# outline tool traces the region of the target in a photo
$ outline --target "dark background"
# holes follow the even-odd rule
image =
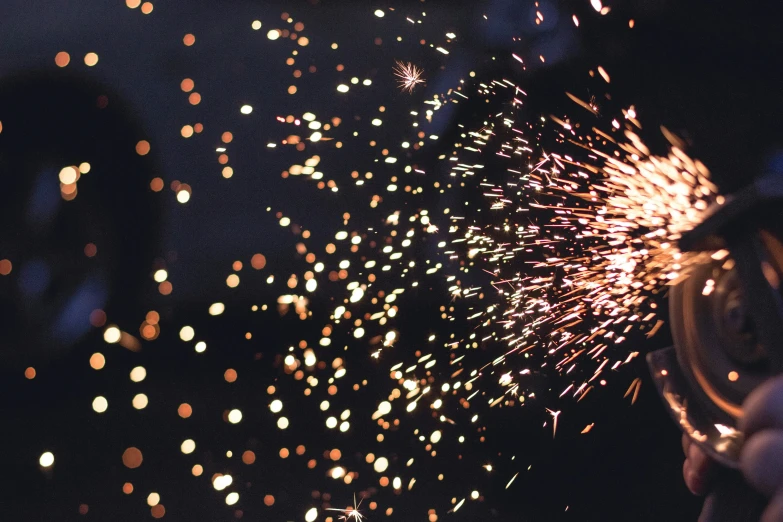
[[[371,221],[349,193],[335,197],[302,181],[279,178],[296,157],[283,150],[269,151],[263,146],[283,134],[270,123],[274,115],[312,111],[317,114],[368,115],[381,104],[402,114],[472,69],[481,77],[511,77],[528,91],[529,116],[577,113],[564,91],[608,105],[635,106],[644,127],[642,136],[658,153],[665,150],[658,127],[663,125],[689,140],[689,153],[705,162],[724,191],[735,190],[763,171],[782,142],[780,8],[724,2],[631,1],[617,5],[603,18],[586,2],[540,2],[547,23],[536,27],[532,1],[399,3],[398,10],[427,11],[427,22],[409,39],[406,25],[373,18],[374,3],[320,2],[191,2],[184,6],[159,1],[150,16],[111,3],[6,1],[0,9],[0,120],[5,126],[0,138],[0,258],[36,250],[53,262],[75,258],[72,244],[83,244],[84,223],[100,222],[109,255],[65,271],[48,295],[66,291],[67,281],[101,273],[111,320],[134,333],[149,308],[162,312],[162,336],[138,353],[106,346],[95,329],[74,342],[59,341],[46,329],[58,312],[29,302],[10,277],[0,279],[3,418],[6,463],[0,502],[8,520],[143,520],[151,517],[143,499],[149,491],[160,491],[168,520],[231,520],[236,516],[204,478],[193,480],[188,471],[193,462],[202,462],[206,475],[229,468],[219,454],[247,447],[272,456],[242,474],[241,508],[246,520],[301,520],[311,490],[329,491],[332,483],[305,470],[304,462],[274,457],[279,446],[335,447],[319,429],[281,433],[271,427],[265,387],[281,374],[276,356],[305,334],[316,337],[320,324],[249,312],[250,304],[270,303],[275,293],[263,282],[269,273],[287,274],[296,238],[276,224],[273,213],[280,210],[327,242],[347,208],[358,222]],[[682,486],[679,433],[667,417],[639,361],[582,404],[565,407],[554,441],[542,407],[486,412],[487,443],[467,448],[443,448],[432,466],[447,475],[443,482],[428,482],[396,499],[387,493],[379,503],[394,506],[396,520],[425,520],[427,509],[436,508],[440,520],[696,520],[700,504]],[[336,59],[348,65],[347,76],[373,77],[375,86],[360,98],[339,99],[320,91],[317,82],[303,83],[296,99],[283,94],[291,78],[283,50],[271,50],[265,31],[279,25],[282,10],[304,23],[311,42],[306,57],[327,75]],[[72,158],[94,157],[95,168],[114,173],[92,191],[85,183],[83,205],[59,215],[57,228],[40,231],[24,219],[34,174]],[[397,328],[410,340],[449,330],[438,318],[446,289],[432,286],[407,294]],[[429,83],[410,98],[397,93],[389,73],[395,57],[424,65]],[[223,283],[235,259],[245,262],[259,250],[270,260],[267,272],[243,273],[240,288],[230,294]],[[154,175],[191,184],[195,190],[189,205],[179,205],[169,189],[153,195],[145,187]],[[231,180],[221,179],[214,152],[223,129],[235,133],[230,153],[236,174]],[[420,36],[435,41],[450,29],[458,34],[443,71],[430,50],[414,44]],[[351,438],[338,443],[348,461],[367,449],[372,434],[358,432],[366,423],[355,418]],[[357,148],[354,157],[329,156],[336,178],[372,161],[369,151]],[[202,358],[176,339],[181,324],[191,324],[211,348]],[[123,447],[145,447],[145,465],[130,476],[119,461]],[[112,144],[145,138],[154,145],[149,158],[112,151]],[[165,265],[176,290],[164,300],[147,274]],[[356,417],[376,407],[370,393],[340,398]],[[476,488],[486,497],[447,516],[450,498]],[[193,77],[204,101],[194,110],[177,86],[183,77]],[[361,352],[354,364],[383,390],[385,376]],[[483,116],[480,108],[467,103],[435,125]],[[202,120],[207,130],[200,140],[182,141],[180,126]],[[183,464],[178,444],[186,437],[197,440],[197,459]],[[219,414],[239,406],[246,415],[240,428],[228,428]],[[644,379],[639,399],[633,406],[621,395],[636,375]],[[586,73],[600,63],[612,76],[611,85],[599,87]],[[107,368],[96,373],[86,365],[90,354],[99,350],[107,355]],[[98,393],[109,398],[109,412],[98,417],[88,405]],[[400,117],[384,123],[389,136],[405,136],[407,121]],[[385,451],[403,454],[413,441],[392,435]],[[62,72],[53,66],[53,56],[62,49],[71,53],[72,64]],[[47,448],[57,459],[53,470],[40,471],[36,459]],[[208,304],[221,299],[230,309],[217,320],[206,315]],[[197,413],[186,424],[176,416],[176,406],[187,400]],[[143,390],[151,404],[141,413],[130,408],[130,398]],[[148,368],[143,384],[131,384],[126,373],[137,364]],[[108,93],[110,110],[99,115],[86,102]],[[333,307],[328,289],[313,295],[312,309]],[[347,505],[354,487],[332,490],[334,506]],[[100,54],[99,66],[88,70],[80,59],[89,50]],[[241,378],[233,386],[222,381],[223,370],[236,367]],[[247,102],[255,107],[252,117],[238,118],[238,107]],[[638,350],[666,346],[664,332]],[[425,166],[441,152],[434,149],[415,158]],[[128,479],[138,488],[130,498],[119,490]],[[22,377],[26,366],[35,366],[39,375],[31,382]],[[497,462],[495,475],[483,473],[478,463]],[[508,56],[512,51],[526,58],[526,72]],[[180,42],[187,31],[198,37],[191,49]],[[272,509],[261,505],[266,492],[279,499]],[[330,41],[340,41],[339,60],[327,49]],[[260,32],[248,30],[254,18],[265,23]],[[27,126],[25,134],[13,134],[14,122]],[[503,488],[516,471],[521,473],[509,491]],[[596,427],[586,436],[578,432],[593,421]],[[496,453],[516,454],[514,465]],[[254,331],[254,342],[243,342],[245,331]],[[89,504],[88,515],[78,515],[79,504]],[[396,34],[407,34],[402,45],[392,42]],[[581,19],[578,31],[570,21],[573,13]],[[380,511],[370,513],[371,520],[386,518]]]

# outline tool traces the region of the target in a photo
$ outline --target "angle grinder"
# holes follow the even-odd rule
[[[684,279],[669,290],[669,316],[674,346],[648,354],[647,361],[657,388],[674,419],[693,442],[722,467],[706,508],[710,513],[703,516],[708,521],[758,521],[766,503],[765,499],[745,483],[738,469],[738,459],[744,438],[737,426],[743,414],[742,403],[749,393],[763,382],[783,371],[783,298],[780,287],[783,279],[783,236],[781,229],[783,202],[783,173],[763,177],[742,191],[724,198],[708,210],[701,224],[683,235],[679,241],[680,250],[696,257]]]

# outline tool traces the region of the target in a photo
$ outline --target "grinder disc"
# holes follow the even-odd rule
[[[742,415],[741,404],[752,390],[773,374],[765,351],[758,341],[755,326],[749,312],[753,297],[742,285],[732,260],[728,258],[717,262],[710,259],[692,268],[687,279],[672,288],[669,297],[670,321],[678,362],[694,394],[714,415],[716,421],[731,425]],[[770,234],[761,232],[760,236],[772,262],[765,269],[775,271],[769,276],[780,280],[780,261],[783,248],[780,242]]]

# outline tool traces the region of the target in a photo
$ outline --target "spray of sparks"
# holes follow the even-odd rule
[[[398,79],[398,83],[403,92],[412,93],[418,84],[425,84],[425,80],[422,78],[423,70],[410,62],[396,61],[396,64],[394,68],[394,74]]]
[[[694,259],[676,250],[678,236],[699,221],[701,212],[718,197],[704,165],[686,155],[677,139],[665,132],[672,145],[666,156],[653,155],[637,136],[640,127],[634,107],[623,108],[591,125],[579,126],[563,115],[526,121],[523,116],[528,95],[514,81],[499,79],[458,83],[412,110],[378,111],[369,127],[349,113],[318,114],[304,102],[266,122],[280,136],[266,144],[272,158],[276,149],[286,149],[281,174],[292,182],[309,183],[324,193],[351,192],[369,208],[370,219],[352,221],[353,207],[339,215],[342,225],[326,238],[307,233],[308,216],[297,217],[269,207],[279,225],[291,231],[298,261],[273,268],[260,253],[248,261],[278,297],[252,309],[316,325],[319,335],[291,332],[299,338],[279,348],[267,390],[274,434],[287,429],[284,444],[314,459],[325,454],[334,463],[328,473],[315,472],[310,480],[324,510],[340,512],[339,520],[364,520],[358,508],[366,498],[374,510],[385,501],[388,515],[397,496],[440,481],[436,447],[445,438],[475,448],[476,462],[465,460],[464,480],[454,480],[451,511],[483,498],[468,480],[488,461],[481,452],[485,414],[492,408],[534,407],[551,415],[553,438],[565,409],[553,406],[561,401],[582,401],[593,388],[606,384],[606,373],[631,362],[639,353],[624,349],[627,339],[652,335],[661,327],[654,296],[681,277]],[[226,505],[235,506],[256,453],[233,440],[199,449],[227,457],[213,464],[220,472],[203,473],[216,491],[228,490]],[[441,108],[478,98],[487,110],[452,123],[462,132],[446,153],[428,164],[416,159],[440,140],[419,131]],[[410,338],[395,319],[402,307],[415,304],[416,291],[429,287],[445,288],[438,314],[443,325],[425,338]],[[153,343],[162,330],[173,329],[199,356],[208,345],[190,325],[163,325],[156,314],[147,314],[141,330],[155,332],[144,340]],[[349,96],[361,103],[371,82],[345,84],[324,75],[304,77],[322,92]],[[273,28],[266,34],[270,45],[285,46],[280,59],[308,61],[307,47],[298,47]],[[405,93],[424,83],[421,68],[398,60],[394,72]],[[359,491],[359,502],[346,509],[331,508],[326,491],[340,488]],[[387,118],[410,118],[406,135],[392,138],[376,131],[383,125],[381,113]],[[504,474],[506,489],[513,484],[523,460],[511,458],[487,468]],[[228,408],[231,398],[225,397],[225,424],[238,424],[256,408]],[[334,298],[331,309],[312,309],[307,295],[318,291]],[[318,422],[323,432],[314,448],[295,441]],[[330,154],[343,146],[352,151],[365,146],[375,156],[362,164],[350,154]],[[357,394],[373,394],[374,411],[352,411]],[[140,466],[142,452],[128,448],[122,456],[127,468]],[[211,305],[209,315],[229,314],[240,307],[230,302]],[[592,118],[598,117],[597,104],[567,95]],[[103,338],[111,345],[125,338],[117,326],[106,327]],[[232,289],[240,284],[238,263],[231,273],[220,275]],[[369,357],[377,372],[362,374],[352,370]],[[424,194],[455,202],[453,208],[431,204]],[[364,458],[344,462],[339,445]],[[191,454],[197,443],[184,441],[181,452]],[[107,406],[99,396],[92,406],[100,414]],[[547,394],[541,380],[561,386]],[[154,280],[162,285],[168,275],[159,269]],[[180,405],[179,417],[190,416],[190,406]],[[224,380],[235,381],[238,373],[231,368]],[[229,457],[241,452],[244,467]],[[278,455],[286,460],[290,449],[282,447]],[[203,471],[198,463],[191,473],[198,478]],[[242,106],[241,115],[251,115],[252,107]],[[316,505],[305,516],[317,518]],[[274,505],[272,492],[263,502]]]
[[[353,520],[357,522],[360,522],[365,519],[364,515],[358,510],[361,505],[361,500],[357,503],[355,495],[354,496],[354,502],[353,506],[345,509],[331,508],[326,509],[329,511],[336,511],[341,513],[340,517],[337,519],[347,521]]]

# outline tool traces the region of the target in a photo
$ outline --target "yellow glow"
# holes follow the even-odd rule
[[[228,415],[228,419],[230,423],[235,424],[239,423],[242,419],[242,415],[241,411],[237,409],[234,409],[230,411]]]
[[[47,451],[42,454],[39,459],[39,463],[41,467],[47,468],[52,466],[54,462],[54,457],[53,453]]]
[[[278,413],[282,410],[283,406],[283,405],[282,401],[275,399],[270,405],[270,410],[274,413]]]
[[[77,182],[78,171],[73,167],[69,166],[62,169],[59,174],[59,179],[61,183],[68,185]]]
[[[227,277],[226,282],[227,286],[231,288],[236,288],[239,284],[240,280],[238,275],[234,274],[232,274]]]
[[[144,394],[138,394],[132,399],[132,404],[134,408],[140,410],[145,408],[148,404],[148,397]]]
[[[130,379],[134,382],[138,383],[144,380],[146,376],[146,372],[145,367],[139,366],[132,369],[130,373]]]
[[[102,413],[106,411],[108,407],[108,403],[107,399],[101,396],[98,396],[93,400],[92,405],[94,411],[98,413]]]
[[[225,310],[225,306],[223,303],[217,302],[218,303],[213,303],[209,308],[209,314],[213,316],[216,316],[222,314]]]
[[[147,500],[148,505],[152,507],[158,505],[160,501],[160,496],[157,492],[153,492],[148,495]]]
[[[188,440],[183,441],[181,445],[181,452],[184,454],[190,454],[194,451],[196,446],[195,442],[191,439],[186,439]]]
[[[154,273],[153,277],[156,282],[160,283],[165,282],[168,276],[167,271],[163,269],[159,269]]]
[[[119,342],[121,335],[121,331],[115,326],[109,326],[104,332],[104,340],[108,343],[113,344]]]
[[[284,430],[289,426],[289,422],[287,418],[285,417],[280,417],[277,422],[277,425],[279,429]]]
[[[184,326],[180,331],[180,339],[186,342],[191,341],[194,337],[195,333],[193,328],[190,326]]]
[[[385,472],[388,467],[388,462],[387,458],[383,457],[378,457],[375,461],[373,465],[375,471],[379,473]]]

